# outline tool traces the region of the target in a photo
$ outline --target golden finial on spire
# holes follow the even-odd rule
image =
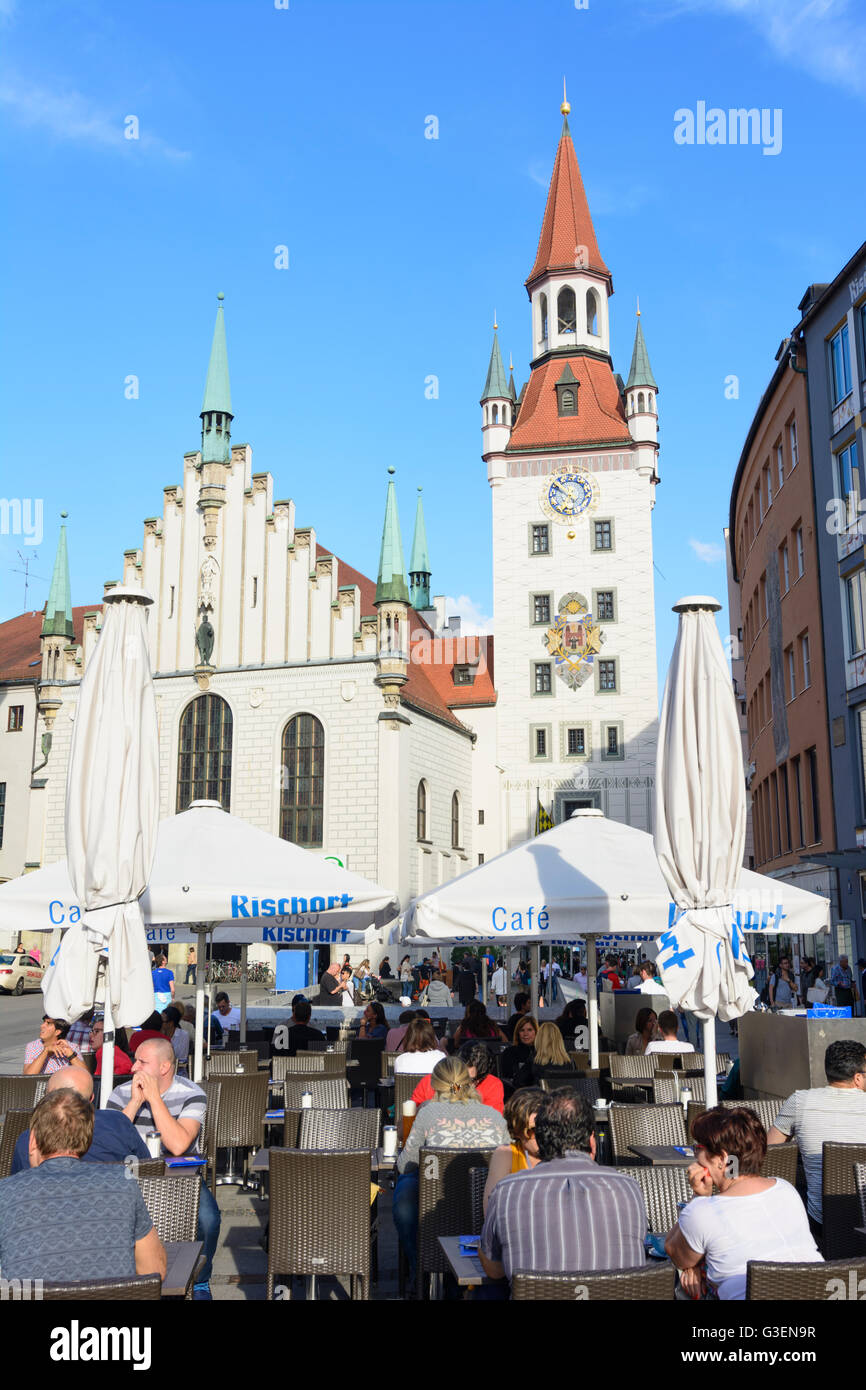
[[[568,104],[566,89],[566,80],[564,75],[563,80],[563,100],[561,106],[561,113],[566,117],[570,112],[571,108],[569,102]]]
[[[641,314],[639,303],[639,296],[637,296],[637,303],[636,314],[638,318],[642,315]]]
[[[494,321],[493,328],[494,326],[494,331],[498,331],[498,326],[496,310],[494,308]]]
[[[511,352],[509,355],[509,372],[513,372],[514,367],[513,366],[513,358]]]

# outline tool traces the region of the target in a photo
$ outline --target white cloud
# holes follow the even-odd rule
[[[169,159],[186,159],[190,154],[170,146],[159,136],[149,131],[145,121],[139,141],[124,138],[124,121],[128,113],[110,115],[94,106],[87,98],[77,91],[59,92],[4,76],[0,81],[0,105],[12,114],[20,124],[32,129],[40,129],[59,139],[70,140],[108,148],[138,147]]]
[[[843,87],[861,96],[866,95],[866,15],[861,0],[668,0],[663,11],[653,4],[652,17],[656,19],[676,18],[686,14],[720,14],[742,19],[763,38],[778,59],[801,69],[819,80]]]
[[[725,557],[724,549],[720,544],[703,542],[693,538],[688,541],[690,546],[698,558],[704,563],[711,565],[720,563]]]
[[[446,612],[446,619],[453,615],[461,617],[461,636],[473,636],[487,634],[492,631],[492,617],[485,615],[479,605],[466,594],[454,598],[449,596],[445,598]]]

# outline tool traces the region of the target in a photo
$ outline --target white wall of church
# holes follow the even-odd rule
[[[409,893],[414,896],[458,876],[473,864],[472,763],[472,743],[468,737],[436,721],[422,717],[410,708],[407,712],[411,718],[409,772],[411,814],[407,819],[404,833],[409,867]],[[417,788],[423,778],[427,784],[427,844],[419,844],[417,837]],[[461,795],[461,845],[456,849],[452,848],[451,827],[451,804],[454,790]]]
[[[34,751],[34,729],[36,721],[35,691],[32,685],[14,685],[0,688],[0,778],[5,800],[3,812],[2,843],[0,847],[0,881],[20,875],[30,858],[28,843],[28,809],[32,765],[43,760],[38,744]],[[12,708],[22,710],[20,728],[10,729],[10,712]],[[12,722],[18,722],[17,714]]]

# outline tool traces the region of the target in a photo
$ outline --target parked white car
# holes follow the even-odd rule
[[[20,995],[26,990],[40,990],[45,970],[32,956],[20,953],[5,953],[0,956],[0,991]]]

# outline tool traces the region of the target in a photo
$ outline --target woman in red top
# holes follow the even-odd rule
[[[504,1110],[504,1089],[501,1080],[491,1073],[492,1059],[488,1048],[481,1042],[472,1042],[461,1048],[459,1056],[467,1067],[476,1090],[483,1103],[490,1106],[502,1114]],[[435,1097],[429,1076],[424,1076],[412,1094],[412,1100],[418,1105]]]

